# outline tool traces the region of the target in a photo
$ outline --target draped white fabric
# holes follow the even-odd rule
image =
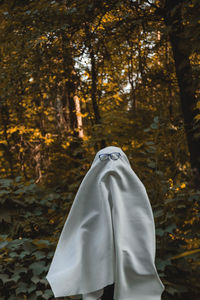
[[[131,167],[127,157],[123,151],[117,147],[110,146],[99,151],[96,155],[91,167],[84,178],[79,188],[60,236],[53,259],[46,277],[51,287],[55,297],[60,297],[74,295],[77,299],[90,300],[96,300],[101,298],[105,286],[115,283],[114,288],[114,300],[160,300],[164,287],[158,275],[155,265],[155,228],[153,214],[146,190],[143,184]],[[108,159],[102,162],[99,158],[99,154],[118,152],[122,155],[116,160]]]

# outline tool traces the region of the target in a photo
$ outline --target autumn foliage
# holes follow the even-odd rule
[[[199,79],[200,69],[200,26],[199,22],[200,4],[198,0],[126,1],[76,1],[19,0],[11,1],[0,1],[0,144],[0,172],[0,298],[8,300],[20,299],[55,299],[45,277],[62,228],[80,183],[90,166],[96,152],[103,147],[111,145],[121,147],[127,155],[134,170],[146,187],[152,206],[155,218],[157,241],[156,263],[159,274],[166,288],[162,300],[196,300],[200,298],[199,268],[200,258],[199,202],[200,198],[200,119]]]

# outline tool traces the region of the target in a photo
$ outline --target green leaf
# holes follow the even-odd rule
[[[44,252],[40,251],[36,251],[32,254],[36,257],[37,260],[43,259],[42,258],[46,257],[46,254]]]
[[[38,216],[43,214],[43,212],[41,208],[38,208],[34,210],[34,215],[37,215]]]
[[[23,258],[28,255],[30,254],[30,253],[26,251],[22,251],[19,255],[19,258]]]
[[[158,115],[157,117],[156,115],[153,120],[155,123],[158,123],[159,119]]]
[[[69,14],[73,14],[77,12],[77,8],[75,7],[73,7],[67,10],[68,15]]]
[[[177,293],[177,289],[171,286],[168,286],[166,289],[166,291],[171,295],[175,295],[173,294]]]
[[[21,188],[16,190],[12,193],[19,195],[17,194],[23,194],[25,192],[24,188]]]
[[[20,283],[20,284],[18,288],[17,288],[15,292],[16,292],[16,295],[18,295],[22,293],[26,294],[28,287],[27,283],[21,282]]]
[[[23,244],[23,241],[19,239],[14,239],[16,240],[12,240],[12,241],[8,243],[7,248],[10,249],[15,249],[19,248],[20,245]]]
[[[36,202],[35,196],[29,196],[27,197],[26,197],[25,201],[26,199],[26,203],[32,204]]]
[[[18,253],[13,251],[14,252],[11,252],[10,251],[9,256],[15,258],[13,257],[18,257]]]
[[[165,232],[163,229],[159,228],[157,228],[156,231],[156,235],[159,236],[163,236]]]
[[[7,194],[11,193],[10,192],[9,190],[0,190],[0,196]]]
[[[157,123],[152,123],[150,127],[153,129],[158,129],[158,127]]]
[[[156,167],[156,163],[153,161],[151,161],[147,163],[148,167],[152,168],[153,169],[157,168]]]
[[[27,273],[27,268],[23,267],[16,267],[15,269],[15,273],[19,274],[23,273]]]
[[[12,179],[8,179],[4,178],[5,179],[0,179],[0,185],[5,188],[8,187],[10,187],[12,185],[13,181]]]
[[[2,241],[4,242],[0,242],[0,249],[5,248],[8,244],[8,242],[6,241]]]
[[[178,228],[177,227],[177,225],[175,224],[171,224],[165,228],[165,232],[172,233],[173,233],[174,229]]]
[[[39,296],[40,296],[44,293],[41,291],[36,291],[36,295]]]
[[[163,209],[158,209],[160,210],[155,210],[153,211],[154,217],[160,217],[164,215],[164,213]]]
[[[52,193],[51,193],[47,195],[43,198],[47,201],[51,201],[57,199],[61,198],[60,197],[60,194]]]
[[[9,278],[8,274],[1,274],[0,277],[0,279],[3,283],[4,285],[9,279]]]
[[[49,245],[50,244],[49,240],[48,240],[41,239],[37,241],[37,244],[44,244]]]
[[[149,132],[150,130],[150,128],[147,128],[142,131],[146,132]]]
[[[47,279],[43,278],[39,280],[41,281],[40,282],[45,285],[48,285],[48,283]]]
[[[19,274],[15,273],[11,276],[10,280],[11,278],[14,282],[18,282],[18,281],[21,277]]]
[[[144,143],[147,145],[152,145],[156,144],[152,141],[148,141]]]
[[[160,271],[164,271],[166,267],[167,266],[172,265],[172,263],[170,259],[163,260],[159,258],[157,258],[156,261],[156,265],[158,270]]]
[[[49,289],[45,290],[45,291],[42,297],[45,299],[47,299],[47,300],[52,298],[53,296],[53,294],[51,290]]]
[[[33,193],[35,190],[36,188],[37,190],[37,185],[33,183],[34,184],[30,184],[26,186],[25,186],[24,190],[26,191],[24,192],[29,192]]]
[[[156,152],[156,148],[153,146],[147,146],[149,147],[145,150],[150,153],[155,153]]]
[[[22,176],[17,176],[15,179],[15,180],[17,183],[21,181],[23,178]]]
[[[23,249],[28,252],[31,253],[35,250],[37,249],[36,245],[33,244],[31,240],[25,240],[23,244]]]
[[[36,290],[36,285],[32,285],[27,289],[29,290],[27,290],[29,294],[33,291]]]
[[[176,199],[172,198],[174,199],[165,199],[165,204],[168,204],[176,201]]]
[[[32,276],[34,277],[31,277],[31,281],[36,284],[40,281],[40,278],[36,276]]]
[[[32,263],[29,267],[33,270],[33,274],[36,275],[37,275],[41,274],[44,270],[45,266],[45,262],[43,261],[39,261],[41,262],[36,262]]]

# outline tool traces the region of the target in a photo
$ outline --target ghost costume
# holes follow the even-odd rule
[[[152,210],[145,187],[133,170],[125,153],[118,147],[111,146],[102,149],[97,153],[91,166],[80,185],[61,233],[48,273],[46,277],[50,285],[55,297],[74,296],[75,299],[92,300],[101,299],[105,287],[114,283],[114,300],[160,300],[164,287],[158,275],[155,265],[155,228]],[[111,154],[120,153],[116,159],[108,155],[103,162],[100,158],[102,154]]]

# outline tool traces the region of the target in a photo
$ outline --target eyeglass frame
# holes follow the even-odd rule
[[[121,155],[121,153],[117,152],[113,152],[111,153],[105,153],[99,154],[99,158],[102,162],[103,161],[105,160],[101,159],[101,156],[107,156],[107,159],[106,157],[105,161],[110,158],[113,160],[114,160],[114,161],[119,159]],[[117,154],[118,156],[118,158],[117,159],[113,159],[112,156],[112,154]]]

